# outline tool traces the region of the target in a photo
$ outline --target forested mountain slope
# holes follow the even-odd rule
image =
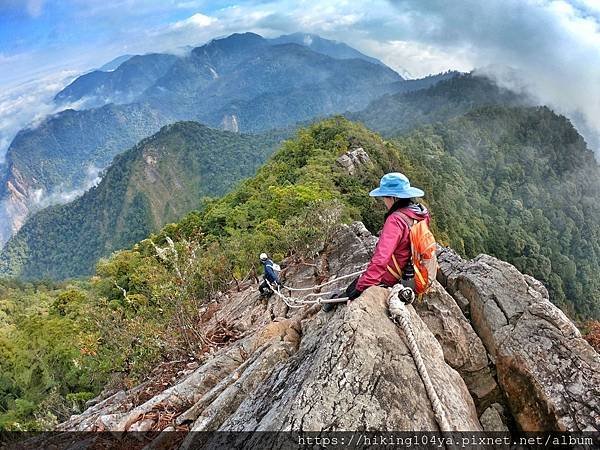
[[[415,186],[424,188],[433,219],[433,230],[440,241],[468,254],[487,250],[501,252],[528,271],[546,276],[551,300],[588,317],[598,317],[596,250],[598,223],[591,223],[596,211],[588,208],[588,195],[596,197],[597,167],[584,143],[566,119],[545,108],[486,107],[444,124],[426,127],[389,142],[362,127],[339,117],[323,121],[299,131],[295,138],[285,142],[258,172],[224,197],[206,203],[203,209],[99,263],[96,274],[87,282],[55,286],[3,286],[0,367],[2,371],[0,426],[33,429],[69,418],[74,406],[79,407],[109,381],[111,387],[133,386],[162,361],[188,360],[189,355],[205,355],[212,345],[224,346],[238,338],[258,317],[272,320],[277,312],[252,303],[257,297],[243,295],[243,320],[235,325],[222,318],[214,330],[205,326],[220,303],[227,305],[236,288],[243,289],[250,285],[258,264],[257,255],[265,250],[278,261],[289,255],[289,265],[322,278],[357,269],[353,252],[337,257],[335,267],[316,255],[336,259],[336,255],[319,253],[340,238],[338,224],[360,219],[374,232],[382,225],[383,206],[367,195],[383,173],[398,169],[407,174]],[[538,300],[546,295],[543,286],[518,274],[519,286],[499,275],[493,279]],[[350,175],[336,162],[340,156],[361,147],[370,158]],[[461,284],[460,289],[476,303],[483,292],[502,304],[517,299],[500,288],[491,294],[486,284],[477,295]],[[484,256],[468,269],[470,281],[493,267],[506,268],[505,264]],[[552,325],[567,319],[546,303],[545,309],[555,311]],[[161,393],[165,386],[149,383],[144,389]],[[584,212],[590,219],[577,229],[576,218]],[[570,279],[569,275],[585,272],[587,279]],[[248,311],[260,308],[264,315],[249,315]],[[495,336],[485,335],[486,345],[494,343]],[[523,323],[517,312],[510,324]],[[552,231],[561,221],[567,227]],[[585,251],[579,244],[589,239]],[[534,325],[541,318],[529,316]],[[481,161],[494,161],[484,168]]]
[[[397,142],[410,157],[420,184],[431,194],[427,198],[436,216],[435,222],[441,237],[455,249],[468,256],[487,253],[512,263],[520,270],[544,282],[550,291],[550,298],[565,310],[583,317],[600,317],[600,208],[596,200],[600,195],[600,170],[593,153],[568,120],[545,107],[513,108],[492,106],[479,109],[445,123],[426,127],[414,133],[398,137]]]
[[[49,207],[34,215],[7,244],[0,258],[1,271],[6,275],[34,278],[63,278],[91,274],[98,259],[117,249],[127,248],[150,233],[159,230],[165,223],[179,219],[183,215],[200,206],[202,197],[223,195],[240,180],[252,175],[271,153],[284,133],[275,133],[260,135],[247,135],[215,130],[194,122],[180,122],[166,127],[116,158],[99,184],[71,203]]]
[[[144,55],[131,56],[111,71],[96,70],[78,77],[54,97],[55,102],[62,103],[75,102],[79,100],[85,100],[86,107],[101,106],[107,103],[128,103],[132,102],[166,72],[177,59],[176,55],[162,54],[148,54]]]
[[[82,194],[90,185],[99,172],[109,164],[115,155],[134,145],[142,138],[155,132],[170,121],[157,111],[144,104],[115,105],[109,104],[100,108],[80,111],[66,110],[43,121],[37,128],[21,130],[11,144],[2,167],[0,190],[0,240],[2,244],[23,225],[28,215],[51,204],[62,203]]]
[[[532,101],[509,90],[498,87],[495,82],[485,77],[472,74],[459,74],[450,72],[436,76],[439,82],[432,85],[426,83],[430,77],[420,80],[412,80],[402,86],[408,87],[412,83],[414,87],[422,84],[423,88],[418,90],[412,89],[407,92],[404,87],[396,93],[383,96],[369,104],[365,109],[355,113],[348,114],[349,118],[362,122],[369,128],[388,136],[405,132],[415,127],[429,123],[442,122],[462,115],[475,108],[488,105],[524,106],[533,105]]]
[[[0,234],[0,244],[21,227],[27,215],[50,203],[60,203],[67,193],[86,190],[85,178],[90,167],[104,169],[113,157],[159,129],[163,125],[180,120],[196,120],[213,127],[242,132],[260,132],[335,113],[360,110],[377,97],[396,90],[402,77],[388,67],[361,59],[338,59],[313,51],[306,46],[290,43],[276,45],[256,34],[244,33],[218,39],[195,49],[187,56],[151,55],[133,57],[119,66],[115,71],[84,75],[58,96],[73,100],[89,96],[117,97],[118,103],[135,99],[135,103],[112,104],[89,110],[68,110],[47,119],[30,129],[22,130],[11,143],[0,176],[0,220],[4,226]]]

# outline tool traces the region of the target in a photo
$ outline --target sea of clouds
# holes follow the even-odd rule
[[[78,73],[64,70],[49,74],[40,78],[29,80],[13,86],[5,87],[0,91],[0,162],[4,160],[7,151],[14,137],[21,129],[38,125],[45,117],[68,107],[77,108],[78,104],[57,106],[53,101],[55,94],[71,81]]]

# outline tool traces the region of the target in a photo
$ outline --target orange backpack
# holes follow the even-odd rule
[[[410,228],[411,257],[415,275],[416,294],[421,295],[426,293],[436,278],[438,267],[436,252],[436,241],[428,225],[426,220],[418,221],[410,218],[405,214],[400,211],[396,212],[403,218]]]

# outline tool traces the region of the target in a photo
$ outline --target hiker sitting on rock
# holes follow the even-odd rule
[[[259,290],[262,297],[267,297],[272,296],[273,292],[269,284],[274,285],[281,285],[279,280],[278,273],[280,269],[278,265],[271,260],[266,253],[260,253],[260,260],[264,267],[264,276],[263,280],[259,286]]]
[[[397,284],[401,279],[403,285],[414,288],[414,271],[411,260],[410,225],[416,221],[426,220],[429,225],[430,216],[427,209],[421,203],[417,203],[412,199],[424,196],[424,191],[411,186],[407,177],[400,173],[388,173],[382,177],[379,187],[370,192],[369,196],[382,198],[387,210],[384,221],[374,253],[365,272],[353,281],[339,297],[347,297],[351,300],[356,298],[370,286],[379,285],[388,287]],[[327,303],[322,306],[325,311],[333,310],[335,303]]]

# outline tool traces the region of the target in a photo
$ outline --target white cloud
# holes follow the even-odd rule
[[[571,118],[593,147],[598,151],[596,138],[600,128],[600,25],[597,17],[565,0],[488,0],[483,4],[476,0],[466,0],[448,3],[440,1],[423,2],[416,0],[393,0],[399,15],[410,18],[407,25],[412,40],[452,54],[463,51],[472,67],[482,67],[502,84],[508,87],[515,87],[515,74],[518,79],[518,87],[524,87],[530,95]],[[499,67],[510,67],[515,70],[498,70]],[[420,23],[430,23],[431,27],[422,27]]]
[[[216,18],[205,15],[200,13],[196,13],[188,18],[180,21],[178,21],[171,25],[171,28],[175,29],[179,29],[188,27],[203,28],[208,27],[214,24],[217,20]]]
[[[195,46],[201,45],[218,35],[224,32],[224,25],[219,19],[199,13],[197,13],[187,18],[156,28],[143,31],[145,42],[152,43],[138,48],[138,53],[148,52],[150,46],[154,52],[167,52],[179,55],[181,56]]]
[[[46,193],[43,189],[38,189],[34,191],[32,198],[37,210],[51,205],[68,203],[83,195],[86,191],[95,186],[101,181],[101,175],[102,169],[90,164],[85,170],[86,176],[81,186],[76,189],[66,189],[62,186],[58,186],[55,190],[50,193]]]
[[[509,85],[514,82],[514,73],[509,77],[498,67],[509,66],[522,74],[518,86],[527,86],[529,91],[541,101],[574,119],[581,131],[600,128],[600,53],[600,0],[461,0],[453,2],[438,0],[375,0],[368,2],[333,0],[320,2],[296,1],[240,0],[233,6],[207,9],[208,2],[200,0],[171,0],[153,1],[131,0],[69,0],[79,6],[81,17],[118,17],[132,24],[128,27],[121,27],[104,49],[104,54],[111,57],[126,53],[142,53],[150,51],[174,51],[188,45],[199,45],[213,38],[236,32],[251,31],[270,37],[285,33],[301,31],[345,42],[363,52],[378,58],[402,74],[417,77],[452,69],[464,71],[484,67],[502,83]],[[189,17],[166,24],[149,26],[135,19],[137,13],[152,17],[173,9],[190,9]],[[0,60],[14,57],[0,54]],[[13,65],[26,66],[17,60]]]
[[[406,78],[420,78],[432,74],[443,72],[452,69],[467,72],[473,68],[470,51],[466,49],[450,53],[432,45],[411,41],[395,41],[379,42],[371,40],[363,40],[361,47],[366,54],[378,56],[380,60],[389,66],[394,68]]]
[[[26,4],[26,8],[29,15],[35,18],[35,17],[39,17],[42,13],[43,12],[44,0],[27,0]]]
[[[2,161],[9,146],[18,131],[27,126],[34,125],[48,115],[57,112],[57,108],[52,101],[54,95],[71,80],[77,74],[72,71],[61,71],[54,74],[32,81],[26,82],[8,89],[3,90],[0,94],[0,161]]]
[[[462,0],[451,2],[440,0],[376,0],[367,3],[344,0],[318,2],[288,1],[255,1],[245,2],[211,13],[218,19],[205,28],[221,35],[236,31],[254,31],[267,36],[296,31],[310,32],[345,42],[361,51],[380,59],[401,73],[417,77],[452,69],[463,71],[481,68],[507,87],[526,88],[527,93],[571,118],[593,147],[600,145],[595,139],[600,130],[600,0],[489,0],[483,3],[478,0]],[[515,72],[521,74],[516,86]],[[503,70],[510,66],[514,71]]]

